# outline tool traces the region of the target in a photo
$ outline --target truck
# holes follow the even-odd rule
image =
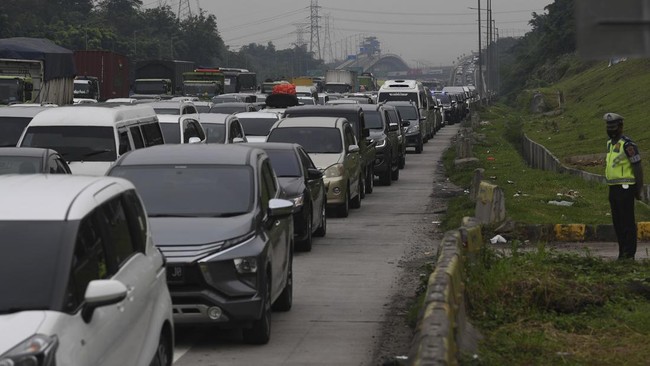
[[[183,73],[192,71],[196,68],[194,62],[178,60],[147,60],[136,62],[135,70],[134,91],[135,94],[157,95],[182,95],[183,91]]]
[[[75,89],[74,94],[75,98],[88,98],[102,101],[113,98],[123,98],[129,96],[129,59],[124,55],[110,51],[96,50],[75,50],[74,57],[76,68]]]
[[[193,71],[183,73],[183,94],[186,96],[196,96],[203,100],[210,100],[215,96],[223,93],[225,77],[223,73],[217,69],[207,68],[198,68]]]
[[[253,93],[257,92],[257,77],[255,72],[251,72],[247,69],[238,68],[220,67],[219,70],[225,75],[224,93],[242,93],[246,92]]]
[[[47,39],[35,38],[17,37],[13,38],[0,39],[0,104],[31,103],[64,105],[73,103],[73,81],[75,72],[73,55],[72,51],[59,46]]]
[[[328,70],[326,71],[324,88],[326,92],[331,93],[344,93],[355,92],[358,88],[357,72],[350,70],[338,69],[333,70]]]
[[[373,74],[368,72],[362,72],[357,78],[358,83],[357,92],[365,92],[376,91],[378,90],[377,81]]]

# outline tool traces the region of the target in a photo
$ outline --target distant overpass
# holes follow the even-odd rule
[[[389,73],[402,72],[408,73],[411,69],[404,60],[399,56],[395,54],[386,54],[369,56],[362,54],[357,56],[353,59],[347,60],[336,67],[336,69],[356,69],[362,72],[371,72],[376,76],[380,77],[385,76]]]

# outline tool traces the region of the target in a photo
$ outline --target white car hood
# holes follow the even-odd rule
[[[83,162],[73,161],[68,163],[72,174],[79,175],[104,176],[109,168],[112,166],[113,162],[102,162],[104,161],[90,162],[87,161]]]
[[[326,154],[322,153],[310,153],[309,156],[312,160],[314,164],[318,169],[323,170],[334,164],[338,163],[343,162],[344,156],[342,153],[330,153]]]
[[[262,142],[266,142],[267,136],[254,136],[246,135],[246,138],[248,142],[254,142],[252,143]]]
[[[44,311],[25,311],[21,312],[11,314],[0,315],[0,327],[3,331],[0,334],[0,355],[5,353],[29,337],[37,333],[42,324],[46,316]]]

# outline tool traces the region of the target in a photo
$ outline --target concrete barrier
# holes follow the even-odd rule
[[[483,181],[479,185],[479,189],[476,202],[475,212],[475,216],[481,224],[490,224],[502,222],[506,218],[505,201],[504,193],[502,189],[496,185]]]

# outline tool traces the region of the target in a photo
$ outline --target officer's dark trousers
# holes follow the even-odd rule
[[[634,258],[637,246],[637,228],[635,219],[634,206],[636,188],[632,185],[627,189],[623,189],[621,185],[609,185],[609,199],[613,224],[617,237],[619,249],[619,259]]]

